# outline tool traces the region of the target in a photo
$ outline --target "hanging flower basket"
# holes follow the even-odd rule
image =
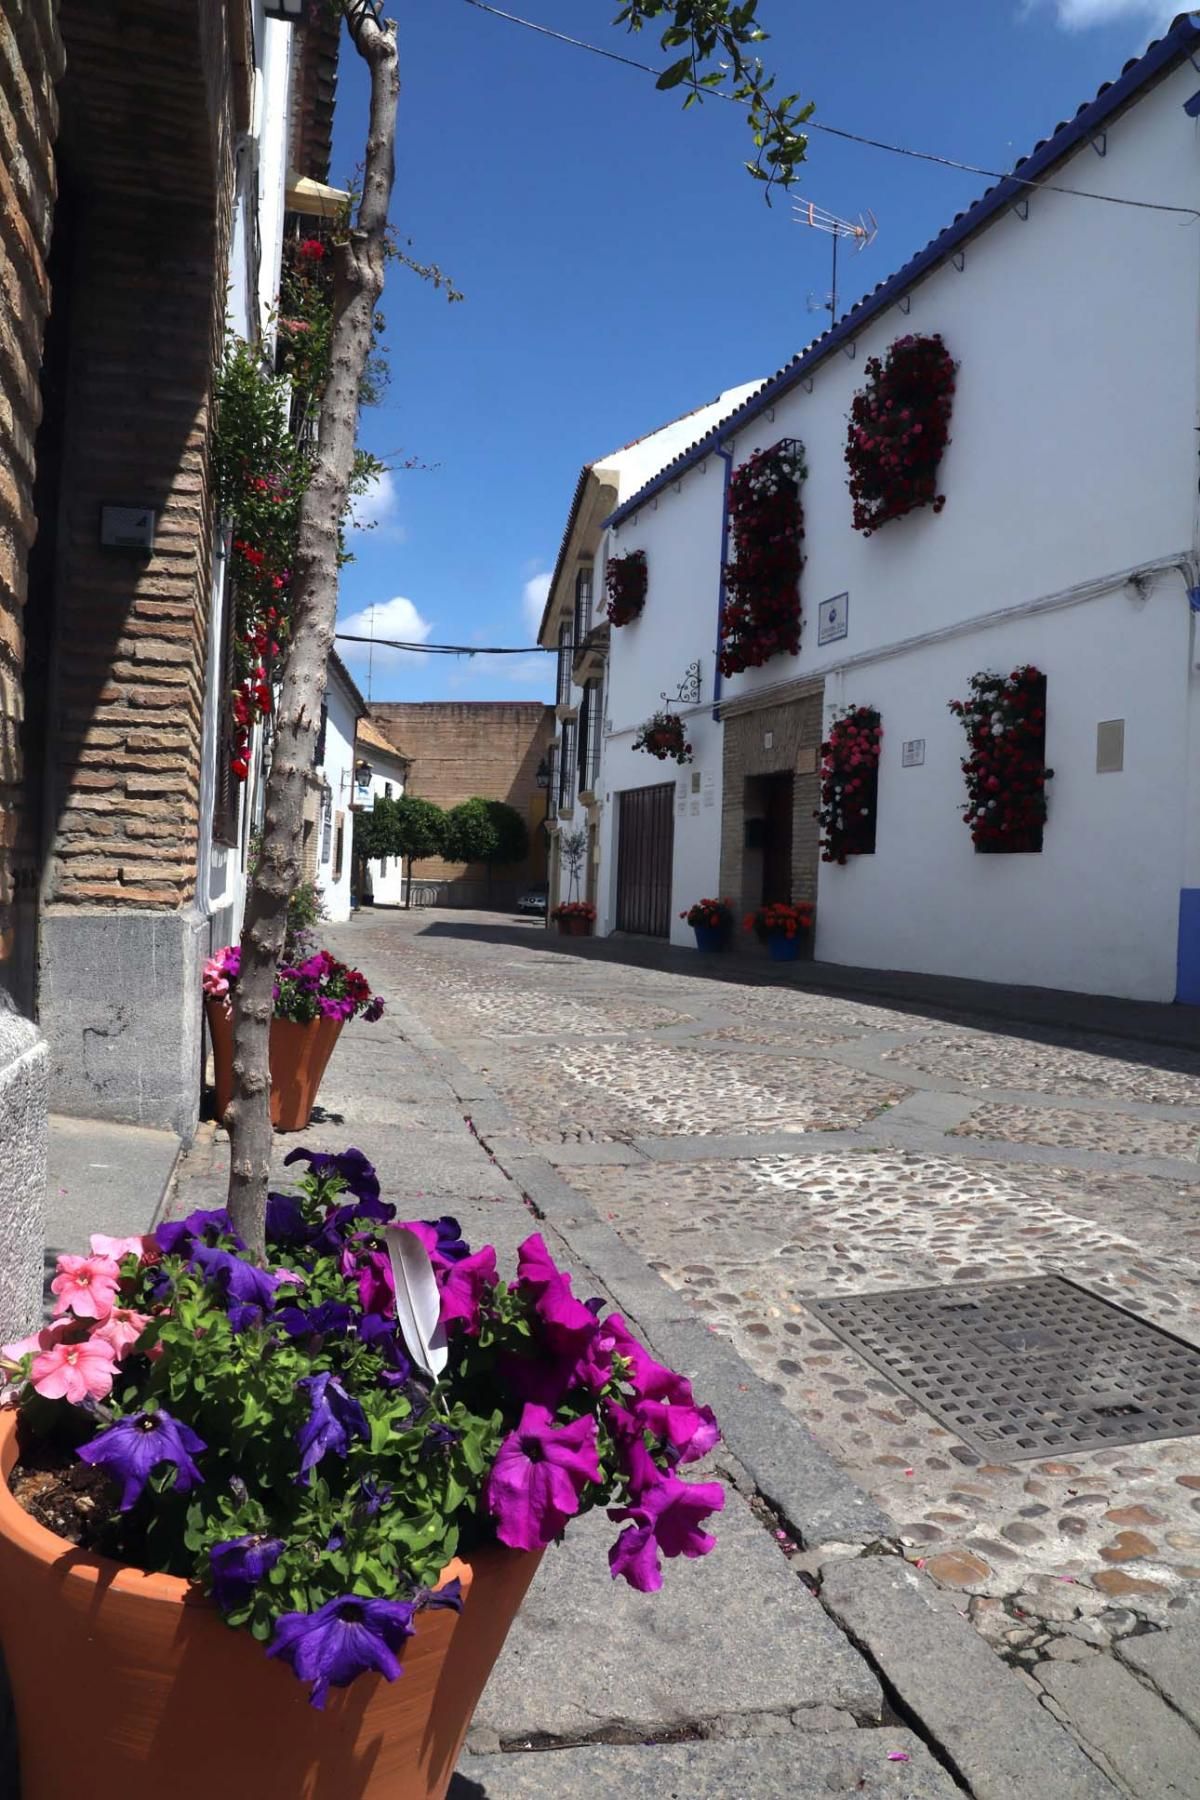
[[[693,748],[686,738],[683,720],[680,716],[668,711],[662,711],[655,714],[642,725],[632,747],[636,751],[644,751],[659,760],[672,760],[681,765],[689,764],[693,758]]]
[[[869,854],[875,851],[879,759],[882,735],[879,712],[870,707],[849,707],[832,723],[828,740],[821,745],[821,806],[816,815],[822,830],[822,861],[844,865],[850,856]]]
[[[940,335],[906,336],[893,343],[884,358],[872,357],[866,363],[867,384],[852,401],[846,451],[854,528],[868,535],[885,523],[927,504],[940,513],[946,500],[937,487],[938,472],[949,434],[956,368]]]
[[[736,559],[724,569],[725,599],[721,617],[719,666],[726,677],[762,664],[778,654],[798,654],[801,630],[800,581],[804,528],[799,488],[806,476],[803,445],[797,440],[787,439],[764,451],[758,451],[734,472],[730,486],[729,517]]]
[[[640,616],[645,604],[648,585],[647,559],[645,551],[638,549],[609,558],[606,569],[607,617],[611,624],[618,627],[630,624]]]
[[[984,671],[971,676],[969,700],[949,702],[950,710],[962,720],[970,748],[962,764],[969,799],[962,818],[970,830],[977,853],[1022,853],[1041,852],[1047,811],[1046,785],[1055,773],[1045,765],[1046,677],[1036,666],[1025,665],[1005,676]]]

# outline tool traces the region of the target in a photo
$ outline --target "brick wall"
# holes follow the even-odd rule
[[[62,73],[63,55],[54,0],[6,0],[0,12],[0,981],[15,949],[17,847],[22,795],[21,719],[27,558],[36,533],[33,503],[34,443],[41,415],[38,375],[50,294],[47,267],[55,193],[53,146],[58,120],[54,83]]]
[[[816,899],[819,856],[819,828],[815,815],[819,801],[819,748],[822,736],[823,682],[797,682],[764,704],[752,697],[723,707],[723,783],[720,893],[733,897],[739,910],[750,910],[760,903],[761,864],[745,847],[745,820],[755,812],[754,803],[747,811],[747,783],[757,777],[786,773],[794,775],[791,854],[792,902]]]
[[[412,762],[406,791],[447,809],[474,796],[505,801],[519,812],[529,829],[531,850],[525,862],[493,879],[493,899],[506,904],[517,888],[546,880],[546,843],[539,824],[544,814],[544,794],[537,787],[536,770],[555,734],[554,709],[540,703],[522,702],[375,703],[369,716]],[[414,878],[418,883],[449,883],[446,899],[455,904],[484,904],[487,897],[487,873],[480,865],[445,864],[435,859],[417,864]]]
[[[210,598],[213,521],[207,471],[212,376],[223,329],[232,192],[233,110],[243,64],[234,60],[241,9],[191,0],[139,0],[117,16],[90,0],[61,0],[67,55],[60,151],[64,185],[71,184],[69,281],[56,303],[65,306],[67,378],[55,555],[41,603],[53,610],[53,653],[46,693],[48,760],[43,821],[49,850],[42,897],[51,906],[180,909],[194,897],[198,842],[203,695]],[[104,503],[152,506],[159,516],[152,554],[101,547],[99,525]]]

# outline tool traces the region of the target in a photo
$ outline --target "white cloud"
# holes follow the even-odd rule
[[[365,492],[354,497],[351,505],[348,524],[352,531],[374,530],[392,541],[402,541],[406,534],[405,529],[395,518],[398,500],[394,477],[390,470],[383,469],[373,476]]]
[[[1052,0],[1057,22],[1065,30],[1076,31],[1114,23],[1126,19],[1138,19],[1163,27],[1167,26],[1178,9],[1177,4],[1156,0]]]
[[[364,667],[369,657],[373,668],[385,668],[420,660],[421,652],[412,650],[398,650],[379,643],[380,639],[398,640],[407,643],[422,643],[428,640],[433,628],[409,598],[397,596],[338,620],[338,632],[376,640],[375,644],[345,642],[339,636],[336,647],[343,659]]]
[[[524,584],[522,595],[522,615],[526,626],[535,639],[540,625],[552,579],[551,572],[543,571],[531,576]]]
[[[505,657],[481,655],[457,662],[448,680],[448,686],[455,691],[486,683],[493,687],[501,685],[535,689],[540,687],[547,698],[550,694],[554,669],[553,659],[550,655],[532,654],[525,656]]]

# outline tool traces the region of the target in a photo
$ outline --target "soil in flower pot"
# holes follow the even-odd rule
[[[461,1579],[466,1603],[461,1616],[445,1608],[423,1612],[402,1656],[404,1674],[393,1683],[364,1674],[347,1690],[332,1689],[323,1713],[309,1706],[307,1688],[248,1633],[227,1626],[214,1606],[179,1578],[143,1572],[88,1553],[36,1523],[15,1500],[7,1484],[18,1454],[16,1415],[0,1413],[0,1638],[16,1705],[23,1800],[59,1800],[77,1788],[92,1800],[193,1800],[255,1795],[264,1800],[443,1800],[474,1709],[540,1558],[495,1547],[448,1565],[444,1577]],[[86,1776],[75,1764],[81,1746],[88,1747]]]
[[[345,1022],[322,1018],[303,1024],[277,1018],[272,1020],[270,1031],[271,1117],[273,1126],[280,1131],[302,1130],[309,1124],[320,1084]],[[233,1094],[233,1014],[228,1000],[207,999],[205,1005],[214,1059],[216,1116],[221,1120]]]

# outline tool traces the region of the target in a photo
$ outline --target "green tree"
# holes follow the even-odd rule
[[[472,797],[447,812],[447,860],[466,864],[483,863],[487,872],[488,896],[491,900],[493,869],[524,861],[529,849],[528,831],[520,814],[504,801]]]

